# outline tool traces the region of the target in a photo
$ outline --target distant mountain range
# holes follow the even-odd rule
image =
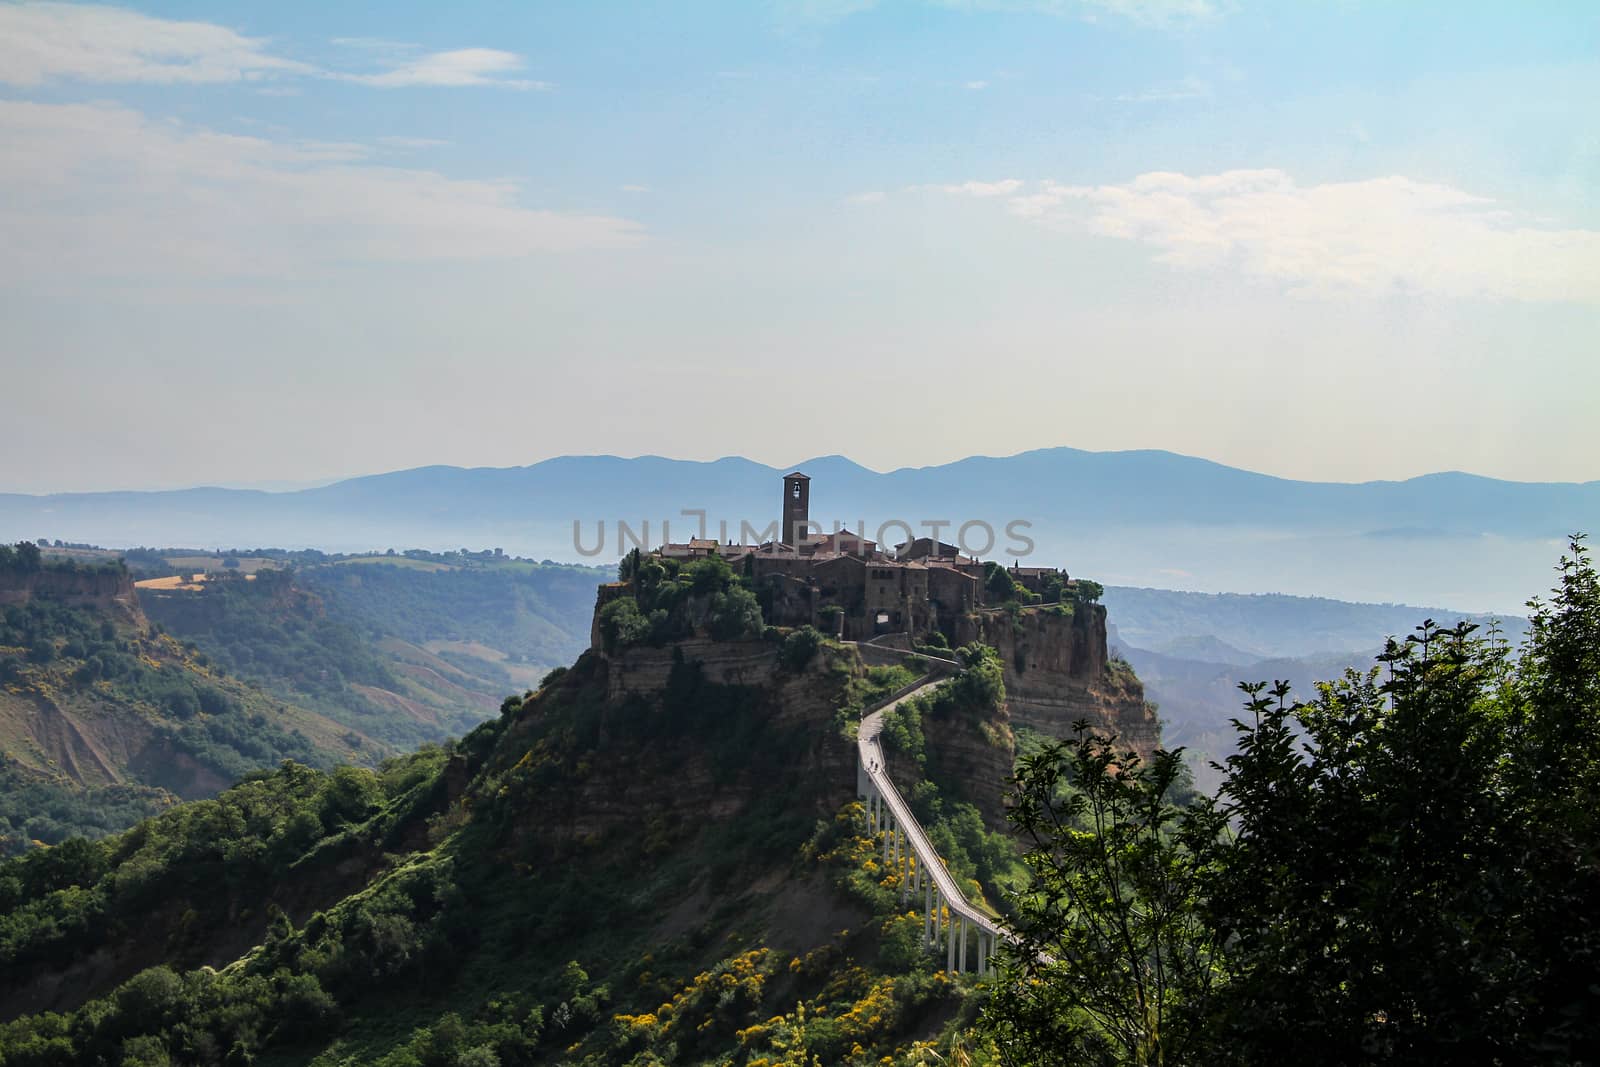
[[[1394,482],[1320,483],[1282,479],[1162,451],[1095,452],[1057,448],[878,474],[836,454],[795,464],[812,478],[811,515],[825,526],[863,521],[870,537],[889,519],[913,525],[945,519],[947,537],[968,520],[986,520],[998,535],[990,557],[1023,556],[1003,527],[1012,520],[1027,520],[1033,563],[1055,563],[1114,584],[1319,594],[1354,600],[1431,602],[1478,610],[1513,610],[1547,586],[1567,533],[1600,529],[1600,483],[1517,483],[1451,472]],[[738,539],[742,521],[762,530],[777,517],[782,470],[738,457],[700,463],[654,457],[569,456],[515,468],[422,467],[289,492],[206,488],[146,493],[0,494],[0,539],[51,537],[108,544],[311,547],[347,551],[396,546],[499,548],[536,557],[597,563],[618,557],[618,521],[650,543],[661,541],[665,519],[675,540],[699,531],[685,509],[705,510],[713,537],[726,519],[726,536]],[[986,536],[972,526],[968,544],[981,549]],[[888,527],[882,540],[903,540],[899,527]],[[603,521],[605,547],[593,551]]]
[[[1242,716],[1241,682],[1290,681],[1296,699],[1312,700],[1315,683],[1340,678],[1347,669],[1370,670],[1387,637],[1406,638],[1427,618],[1445,627],[1465,620],[1478,624],[1480,636],[1489,637],[1493,626],[1509,647],[1519,648],[1528,633],[1528,619],[1514,615],[1489,618],[1441,608],[1388,604],[1363,604],[1308,597],[1189,593],[1155,589],[1108,587],[1103,596],[1110,626],[1110,648],[1131,662],[1145,686],[1146,697],[1158,705],[1164,745],[1184,749],[1197,785],[1209,793],[1220,783],[1220,774],[1209,765],[1235,752],[1237,737],[1230,720]]]

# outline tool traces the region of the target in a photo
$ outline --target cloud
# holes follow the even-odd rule
[[[967,196],[986,199],[1010,196],[1024,187],[1025,183],[1019,179],[1006,179],[992,182],[970,181],[964,183],[924,186],[916,188],[929,189],[949,194]]]
[[[520,55],[495,49],[473,48],[424,53],[415,45],[378,39],[340,38],[333,43],[365,53],[366,61],[385,68],[367,73],[329,70],[270,52],[266,39],[249,37],[212,23],[164,19],[112,6],[47,2],[0,2],[0,83],[26,88],[66,80],[98,83],[215,84],[312,77],[326,78],[380,88],[489,86],[516,89],[550,89],[549,83],[515,76],[526,67]],[[281,96],[294,90],[268,86],[257,91]]]
[[[1157,260],[1186,269],[1228,270],[1286,284],[1292,292],[1326,296],[1361,291],[1416,291],[1453,297],[1600,303],[1600,231],[1560,228],[1450,186],[1397,176],[1303,186],[1279,169],[1229,171],[1204,177],[1153,171],[1122,185],[1083,186],[1044,182],[1027,186],[1014,180],[931,187],[947,193],[992,199],[1001,195],[1013,215],[1070,234],[1089,233],[1141,243],[1155,250]]]
[[[399,136],[381,136],[375,139],[378,144],[391,148],[411,150],[445,146],[452,143],[446,140],[430,138]]]
[[[33,86],[60,79],[121,83],[200,84],[234,82],[313,72],[309,65],[266,53],[262,39],[245,37],[215,24],[161,19],[112,7],[58,3],[0,3],[0,82],[18,86]]]
[[[650,186],[639,184],[625,184],[619,187],[621,191],[633,194],[645,194],[652,191]]]
[[[331,271],[349,263],[497,260],[582,249],[627,247],[644,239],[641,226],[624,218],[558,212],[524,206],[518,182],[461,178],[375,163],[368,147],[240,136],[150,119],[130,108],[109,104],[49,104],[0,100],[0,226],[0,277],[287,276]]]
[[[448,87],[493,86],[517,89],[548,90],[552,83],[504,76],[524,70],[525,64],[521,57],[513,53],[493,49],[470,48],[427,54],[403,61],[389,70],[374,74],[340,74],[334,76],[343,80],[380,88],[391,88],[425,86]]]
[[[989,84],[986,80],[973,80],[965,83],[964,87],[969,90],[979,91],[987,88]]]
[[[865,205],[881,203],[887,199],[886,193],[882,191],[867,191],[846,196],[846,203],[854,205]]]

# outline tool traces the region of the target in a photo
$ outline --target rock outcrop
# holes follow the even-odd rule
[[[1146,758],[1160,745],[1159,720],[1144,698],[1143,686],[1129,666],[1108,657],[1104,606],[1079,604],[1032,608],[1016,611],[992,610],[970,617],[959,637],[962,644],[976,640],[996,648],[1001,656],[1011,725],[1028,727],[1055,737],[1069,737],[1076,722],[1087,721],[1098,730],[1116,734],[1122,743]]]
[[[644,834],[646,850],[661,849],[716,824],[784,822],[807,828],[855,797],[855,751],[835,721],[851,666],[835,669],[836,658],[854,660],[854,653],[824,650],[801,672],[779,666],[777,644],[760,640],[730,641],[690,638],[660,647],[634,646],[606,653],[590,650],[562,679],[529,700],[501,746],[534,767],[546,761],[565,762],[556,749],[574,747],[582,752],[564,775],[572,786],[560,803],[540,811],[541,825],[527,829],[557,852],[586,847],[614,833]],[[547,706],[573,724],[559,741],[552,741],[542,720]]]
[[[46,567],[38,570],[0,569],[0,607],[27,603],[37,597],[49,599],[70,607],[92,608],[108,614],[118,621],[133,625],[143,625],[144,621],[131,575],[123,570],[78,568],[64,569]]]

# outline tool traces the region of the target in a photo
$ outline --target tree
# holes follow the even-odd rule
[[[1019,902],[1023,940],[986,1018],[992,1031],[1045,1064],[1053,1040],[1090,1062],[1298,1063],[1593,1062],[1600,1060],[1600,641],[1600,584],[1581,538],[1574,538],[1551,604],[1533,603],[1531,635],[1518,658],[1493,634],[1426,621],[1405,641],[1389,640],[1376,668],[1321,685],[1309,701],[1292,701],[1288,683],[1246,685],[1246,715],[1217,800],[1170,810],[1163,773],[1131,772],[1097,740],[1020,766],[1015,819],[1028,840],[1037,883]],[[1080,799],[1060,800],[1064,778],[1080,790]]]
[[[605,649],[611,651],[642,641],[650,635],[650,622],[641,615],[634,599],[630,597],[622,597],[609,603],[601,610],[598,624]]]
[[[1207,999],[1216,974],[1221,938],[1205,926],[1201,889],[1220,850],[1221,816],[1208,803],[1185,808],[1174,802],[1184,783],[1181,752],[1158,751],[1149,764],[1078,722],[1075,740],[1049,743],[1020,762],[1009,817],[1025,845],[1032,884],[1016,898],[1018,942],[1003,955],[1002,975],[984,1019],[1005,1064],[1024,1065],[1103,1063],[1151,1064],[1184,1062],[1202,1038],[1193,1008]]]
[[[1004,566],[993,561],[987,561],[985,565],[985,587],[993,602],[1004,602],[1014,599],[1017,595],[1018,588],[1010,573]]]
[[[758,636],[764,631],[764,623],[759,604],[754,593],[740,586],[735,585],[713,595],[708,620],[708,629],[712,637],[718,640],[737,640]]]
[[[1100,583],[1086,578],[1075,579],[1075,586],[1074,597],[1076,601],[1086,604],[1097,603],[1103,594],[1105,588]]]
[[[42,557],[39,547],[31,542],[23,541],[16,544],[13,551],[16,568],[25,572],[38,571],[42,565]]]

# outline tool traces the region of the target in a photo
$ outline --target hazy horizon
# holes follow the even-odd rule
[[[22,492],[321,481],[423,465],[504,466],[562,454],[746,455],[774,465],[808,453],[845,452],[878,471],[1053,446],[1162,449],[1287,478],[1326,481],[1394,480],[1451,468],[1522,481],[1599,479],[1600,149],[1584,101],[1600,98],[1600,10],[1589,5],[1270,5],[1240,0],[795,0],[671,9],[455,6],[201,8],[172,0],[113,5],[0,1],[0,346],[9,375],[0,410],[11,443],[0,486]]]
[[[1589,485],[1600,479],[1575,480],[1501,478],[1468,469],[1429,470],[1403,476],[1379,476],[1362,480],[1297,478],[1270,470],[1241,467],[1205,456],[1184,454],[1165,449],[1080,449],[1062,444],[1002,454],[977,452],[960,455],[944,462],[885,467],[872,466],[846,453],[817,453],[789,462],[770,463],[754,456],[732,453],[701,457],[651,452],[632,454],[596,452],[573,452],[548,455],[522,462],[465,465],[444,463],[423,463],[405,467],[391,467],[341,475],[300,478],[282,477],[250,482],[196,482],[179,479],[169,482],[109,487],[92,485],[80,488],[18,490],[0,484],[0,494],[39,496],[128,492],[169,492],[187,489],[222,489],[276,493],[292,493],[370,477],[438,467],[466,470],[508,470],[534,467],[550,461],[570,458],[653,459],[709,464],[727,460],[752,462],[778,470],[803,468],[809,461],[837,457],[874,474],[892,474],[901,471],[930,469],[969,459],[1003,459],[1060,448],[1102,455],[1148,453],[1166,453],[1281,480],[1334,485],[1356,485],[1391,482],[1395,483],[1440,475],[1462,475],[1528,485]]]

